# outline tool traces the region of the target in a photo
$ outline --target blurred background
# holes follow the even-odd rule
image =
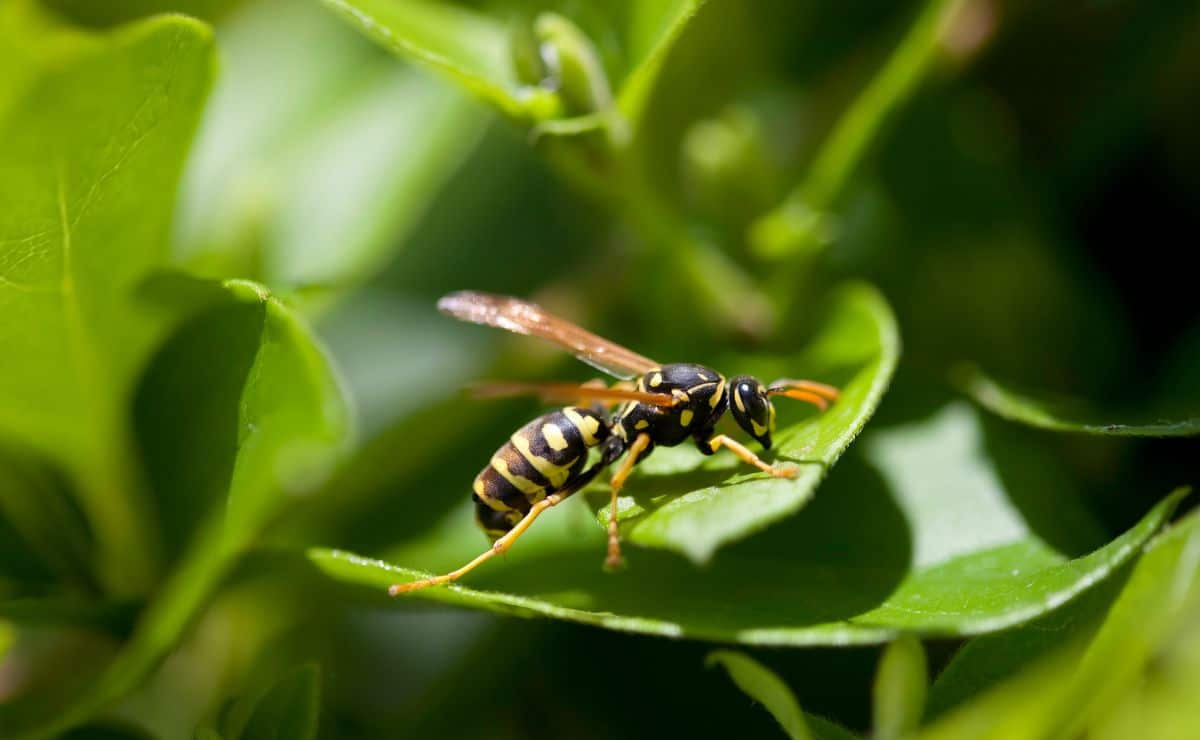
[[[396,59],[321,4],[304,0],[112,1],[48,0],[45,4],[80,25],[104,28],[160,11],[183,11],[215,24],[219,73],[184,173],[172,236],[173,259],[207,275],[256,278],[300,306],[330,350],[358,414],[358,449],[318,503],[283,521],[237,571],[153,679],[119,704],[113,716],[151,737],[186,738],[230,698],[308,660],[321,666],[321,737],[554,737],[773,736],[773,720],[702,663],[710,645],[633,636],[545,620],[528,621],[416,602],[397,607],[321,578],[292,548],[317,544],[381,556],[465,510],[471,478],[500,441],[536,412],[534,402],[474,403],[459,397],[464,383],[486,377],[588,379],[590,370],[555,352],[451,321],[434,310],[438,296],[463,287],[526,296],[652,357],[704,361],[724,353],[796,347],[809,329],[808,310],[827,287],[853,275],[878,284],[897,313],[905,347],[901,370],[873,425],[902,424],[953,393],[964,361],[1018,386],[1092,400],[1119,412],[1200,404],[1200,321],[1190,253],[1200,227],[1200,17],[1195,3],[965,1],[938,30],[913,88],[886,117],[822,210],[798,216],[787,239],[752,226],[807,177],[841,114],[867,89],[927,8],[917,3],[711,1],[696,15],[667,56],[635,143],[652,209],[599,195],[560,158],[556,142],[493,112],[444,77]],[[1171,487],[1197,481],[1195,441],[1086,439],[1026,431],[1061,462],[1107,539],[1126,529]],[[866,732],[876,647],[758,652],[805,699],[805,709]],[[24,629],[0,669],[0,704],[108,660],[120,636],[60,627]],[[608,70],[621,70],[621,38],[588,1],[472,3],[516,28],[550,5],[589,32]],[[935,671],[960,643],[948,640],[926,645]],[[682,245],[660,237],[664,212],[688,235]]]

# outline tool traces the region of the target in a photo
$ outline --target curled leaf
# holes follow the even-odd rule
[[[993,379],[976,368],[966,368],[960,372],[960,382],[966,393],[983,407],[1006,419],[1047,430],[1108,436],[1157,437],[1195,436],[1200,433],[1200,413],[1189,413],[1184,409],[1149,417],[1143,415],[1134,419],[1122,418],[1120,414],[1102,413],[1079,399],[1040,397],[1018,392]]]

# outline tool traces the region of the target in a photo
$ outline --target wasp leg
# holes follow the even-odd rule
[[[389,595],[394,596],[429,587],[452,582],[474,569],[495,555],[503,554],[513,543],[532,523],[541,513],[562,501],[568,494],[553,494],[533,505],[528,513],[507,533],[495,541],[490,548],[465,565],[447,574],[389,586]]]
[[[628,449],[628,454],[611,480],[611,492],[610,511],[608,527],[608,547],[605,568],[610,569],[620,568],[622,561],[620,545],[619,527],[617,520],[618,509],[617,505],[618,495],[624,484],[626,479],[638,461],[640,456],[650,444],[651,439],[649,435],[643,432],[638,435]]]
[[[708,441],[709,448],[714,452],[722,447],[726,447],[744,462],[754,466],[775,477],[786,478],[795,478],[798,474],[798,469],[794,466],[773,466],[765,462],[744,445],[724,434],[718,434]]]
[[[582,488],[594,479],[606,463],[602,461],[585,471],[566,488],[535,503],[519,522],[510,530],[494,542],[490,548],[462,567],[443,575],[390,586],[388,590],[390,596],[395,596],[428,587],[453,582],[494,556],[506,552],[512,545],[529,527],[536,518],[546,510],[556,505]]]

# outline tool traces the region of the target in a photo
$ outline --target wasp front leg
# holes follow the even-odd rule
[[[772,465],[764,461],[746,446],[724,434],[717,434],[706,442],[709,451],[715,452],[722,447],[727,448],[745,463],[749,464],[774,477],[783,478],[794,478],[798,476],[799,470],[795,465]]]

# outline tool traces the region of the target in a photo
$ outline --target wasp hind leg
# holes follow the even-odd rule
[[[465,565],[449,573],[405,583],[389,586],[388,593],[393,596],[437,585],[453,582],[496,555],[504,553],[528,528],[541,513],[559,503],[568,496],[570,492],[553,494],[533,505],[527,514],[507,532],[496,539],[490,548]],[[490,529],[488,535],[493,534]]]
[[[581,475],[566,488],[548,496],[532,505],[527,513],[506,532],[500,530],[501,523],[482,522],[485,526],[485,532],[495,539],[491,547],[460,568],[445,574],[390,586],[388,590],[389,595],[395,596],[429,587],[453,582],[496,555],[505,553],[512,545],[529,527],[540,514],[561,502],[582,488],[593,479],[603,466],[602,462],[594,465]]]

